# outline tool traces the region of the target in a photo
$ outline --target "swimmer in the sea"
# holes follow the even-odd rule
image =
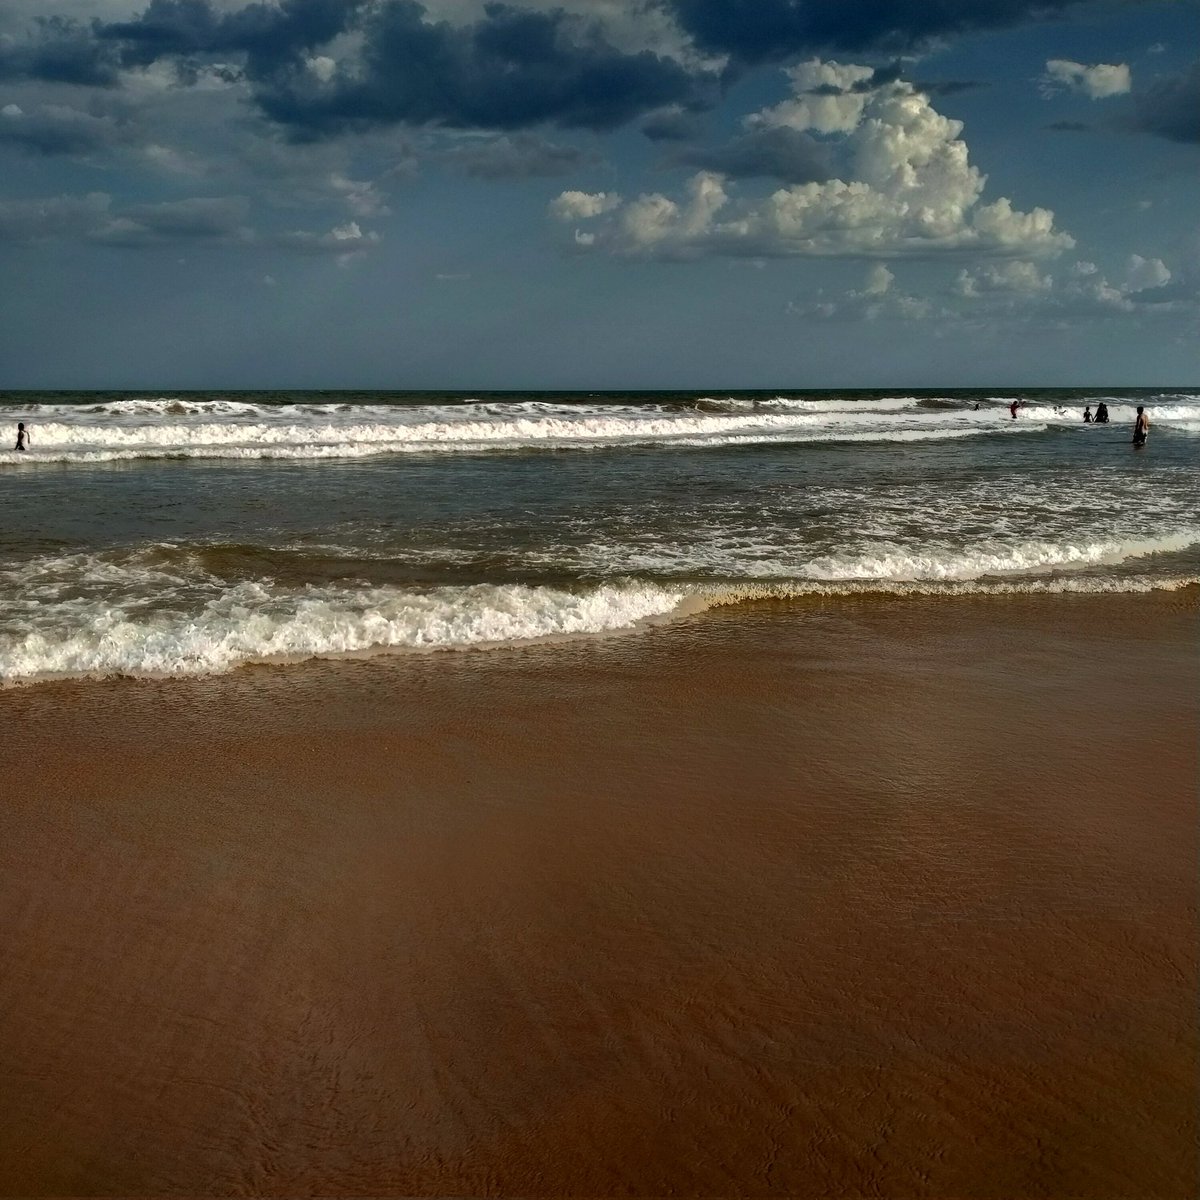
[[[27,443],[29,439],[28,431],[26,431],[24,422],[18,422],[17,435],[15,447],[15,451],[24,453],[27,449]]]
[[[1086,423],[1092,423],[1092,415],[1090,405],[1085,407],[1083,415],[1083,421]]]
[[[1135,423],[1132,440],[1133,447],[1141,448],[1146,444],[1150,422],[1144,410],[1144,406],[1138,405],[1137,410],[1137,416]]]

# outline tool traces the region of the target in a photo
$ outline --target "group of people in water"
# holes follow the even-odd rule
[[[1144,410],[1144,406],[1139,405],[1133,431],[1132,444],[1136,447],[1144,446],[1147,440],[1150,421]],[[1094,415],[1091,411],[1090,405],[1085,406],[1083,417],[1084,423],[1101,424],[1109,424],[1109,415],[1107,405],[1101,400]]]
[[[1133,433],[1132,444],[1137,448],[1146,444],[1150,423],[1143,406],[1139,404]],[[1085,423],[1100,424],[1109,424],[1108,406],[1101,400],[1094,415],[1089,404],[1084,408],[1083,419]],[[18,422],[15,451],[26,452],[29,442],[29,435],[24,422]],[[1026,406],[1026,402],[1014,398],[1009,407],[1012,419],[1017,419],[1018,411]],[[973,411],[980,411],[980,405],[977,401]]]
[[[1131,444],[1139,448],[1146,445],[1150,422],[1143,405],[1137,405],[1136,416]],[[1083,414],[1083,423],[1098,424],[1107,424],[1110,420],[1108,408],[1104,401],[1100,401],[1094,414],[1090,405],[1086,405]],[[1018,411],[1026,406],[1026,402],[1014,399],[1009,406],[1012,419],[1017,419]],[[976,411],[980,407],[976,404]]]

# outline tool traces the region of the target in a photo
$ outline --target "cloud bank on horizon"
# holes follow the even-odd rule
[[[208,287],[238,287],[245,321],[270,312],[280,332],[250,373],[263,382],[288,361],[287,314],[289,276],[338,295],[326,365],[368,379],[395,367],[396,345],[355,353],[338,346],[338,331],[375,323],[386,306],[411,324],[430,280],[490,278],[529,308],[595,280],[592,326],[618,327],[632,290],[693,305],[698,282],[736,294],[739,319],[791,329],[857,325],[879,365],[921,325],[933,345],[986,319],[999,363],[1004,330],[1060,329],[1083,364],[1089,343],[1126,346],[1129,363],[1198,365],[1190,338],[1200,307],[1200,224],[1185,200],[1200,154],[1200,65],[1179,35],[1200,6],[1137,0],[841,0],[12,0],[0,15],[0,256],[41,283],[6,301],[10,332],[0,336],[0,383],[45,380],[45,346],[21,332],[48,328],[55,295],[89,269],[136,274],[103,320],[79,312],[77,373],[111,371],[102,338],[119,312],[140,313],[142,280],[165,287],[169,265],[184,265]],[[423,371],[458,363],[462,331],[496,326],[495,300],[471,286],[440,315],[438,339],[412,336]],[[536,358],[544,334],[536,317],[505,316],[508,342]],[[207,312],[180,332],[184,358],[199,361]],[[630,360],[617,346],[590,368],[618,379]],[[738,321],[711,313],[706,340],[737,338]],[[513,372],[508,352],[492,351],[497,387]],[[675,319],[659,309],[662,343]]]

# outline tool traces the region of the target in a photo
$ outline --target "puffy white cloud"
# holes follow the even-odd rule
[[[1001,263],[990,263],[972,271],[960,270],[956,283],[956,290],[963,296],[974,297],[987,292],[1030,296],[1048,292],[1053,286],[1052,276],[1041,274],[1033,262],[1020,260]]]
[[[1171,281],[1172,274],[1160,258],[1148,259],[1134,253],[1129,259],[1124,287],[1127,292],[1136,292],[1164,287]]]
[[[1044,90],[1051,93],[1062,88],[1078,91],[1095,100],[1129,93],[1132,85],[1130,69],[1127,64],[1103,64],[1087,65],[1063,59],[1047,60],[1043,82]]]
[[[1018,211],[1007,198],[981,203],[986,177],[970,163],[961,123],[935,112],[928,97],[904,81],[869,82],[876,74],[869,68],[809,63],[791,73],[807,86],[827,75],[833,82],[813,84],[823,90],[758,113],[750,120],[760,125],[787,119],[818,129],[837,129],[847,166],[842,177],[781,188],[760,201],[736,203],[722,174],[704,171],[693,176],[682,200],[652,192],[623,204],[610,194],[563,193],[550,207],[563,220],[590,220],[611,213],[595,230],[595,245],[627,256],[676,259],[703,255],[913,257],[955,252],[1029,256],[1061,251],[1075,244],[1069,235],[1055,228],[1053,212],[1044,208]],[[809,101],[852,100],[842,109],[819,109]]]
[[[950,291],[960,303],[945,303],[945,294],[912,295],[897,286],[895,274],[880,262],[870,267],[862,287],[833,295],[822,289],[807,298],[788,303],[788,313],[817,321],[936,320],[940,326],[978,326],[979,322],[1043,322],[1066,328],[1078,321],[1169,318],[1173,313],[1192,317],[1200,306],[1200,268],[1192,275],[1185,260],[1174,273],[1162,260],[1131,254],[1121,279],[1111,280],[1091,261],[1077,261],[1057,279],[1029,260],[989,261],[959,271]]]
[[[810,130],[825,134],[852,132],[858,124],[869,99],[869,90],[865,86],[876,72],[870,67],[812,59],[788,70],[795,96],[747,118],[745,123],[751,128],[784,126],[800,131]]]
[[[954,290],[977,310],[1070,318],[1078,316],[1111,316],[1132,313],[1169,312],[1196,301],[1196,289],[1186,287],[1168,288],[1175,276],[1162,260],[1134,254],[1129,257],[1123,279],[1113,282],[1092,261],[1077,260],[1059,281],[1040,273],[1033,262],[992,263],[959,273]]]
[[[621,203],[621,197],[616,193],[587,193],[576,190],[563,192],[550,203],[551,214],[560,220],[569,221],[594,218],[615,208]]]
[[[882,295],[887,293],[895,279],[895,275],[882,264],[875,264],[869,271],[864,290],[867,295]]]
[[[337,63],[335,59],[325,55],[317,55],[309,58],[306,63],[309,70],[320,82],[327,83],[332,79],[337,70]]]
[[[1167,295],[1166,290],[1174,277],[1162,259],[1148,259],[1134,253],[1129,258],[1123,280],[1112,282],[1091,262],[1077,263],[1065,285],[1056,290],[1052,298],[1053,304],[1069,313],[1104,315],[1139,312],[1167,312],[1179,307],[1193,305],[1198,297],[1195,288],[1180,287],[1177,295]]]

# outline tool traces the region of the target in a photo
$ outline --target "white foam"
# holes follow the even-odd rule
[[[1107,595],[1146,594],[1157,591],[1174,591],[1200,586],[1200,575],[1180,575],[1071,576],[1031,579],[971,581],[844,581],[836,584],[810,581],[752,583],[722,585],[704,591],[704,600],[710,607],[756,600],[785,599],[815,596],[841,597],[854,596],[942,596],[946,597],[1028,595]]]
[[[870,552],[853,555],[827,555],[804,565],[803,577],[821,581],[868,580],[882,581],[975,580],[989,576],[1027,574],[1102,565],[1110,566],[1155,554],[1179,552],[1200,542],[1200,529],[1124,542],[1110,540],[1088,543],[1028,541],[1009,546],[989,540],[963,551],[919,552],[884,542]]]
[[[132,550],[45,556],[0,568],[0,682],[13,683],[49,677],[120,674],[185,675],[226,672],[242,664],[394,650],[452,649],[627,630],[700,604],[764,596],[868,593],[1125,592],[1195,583],[1195,557],[1158,563],[1155,575],[1136,575],[1113,567],[1157,556],[1177,555],[1200,545],[1200,528],[1191,526],[1156,535],[1094,540],[978,540],[967,546],[909,545],[884,540],[823,555],[795,543],[789,547],[728,533],[705,542],[625,544],[614,538],[601,546],[560,546],[543,567],[588,572],[590,555],[609,580],[571,588],[519,583],[410,588],[362,583],[288,587],[266,577],[232,581],[209,572],[204,546],[151,545]],[[658,575],[654,582],[611,578],[616,572]]]
[[[480,401],[430,405],[371,404],[325,401],[278,404],[229,399],[133,398],[88,405],[52,404],[5,408],[9,420],[24,419],[31,429],[29,451],[0,450],[0,464],[48,462],[85,463],[151,458],[330,459],[406,453],[581,449],[627,445],[723,446],[772,442],[910,442],[1018,432],[1035,433],[1050,427],[1082,427],[1082,406],[1031,401],[1015,421],[993,403],[975,410],[965,398],[897,396],[860,399],[808,399],[800,397],[701,399],[692,402],[611,403],[587,401],[565,403],[552,400]],[[1153,424],[1190,431],[1200,416],[1200,402],[1195,394],[1162,395],[1146,406]],[[1114,399],[1110,409],[1113,425],[1132,424],[1134,405]]]
[[[840,535],[832,529],[820,545],[804,540],[803,528],[754,524],[679,534],[622,538],[613,536],[557,550],[557,564],[577,571],[648,575],[672,579],[782,580],[830,583],[869,581],[877,584],[924,581],[969,581],[998,577],[1109,568],[1156,555],[1179,555],[1200,545],[1200,527],[1184,524],[1179,513],[1142,514],[1156,523],[1144,529],[1120,529],[1109,536],[1097,535],[1097,521],[1089,520],[1090,529],[1078,529],[1079,513],[1064,513],[1070,520],[1050,536],[1024,537],[1020,528],[983,537],[969,532],[970,514],[949,512],[940,524],[906,541],[898,541],[895,521],[891,514],[863,507],[857,530]]]
[[[579,591],[519,585],[476,585],[409,592],[398,588],[315,587],[286,590],[258,580],[228,588],[197,612],[141,610],[128,611],[101,600],[79,600],[58,606],[53,623],[44,622],[24,633],[0,632],[0,681],[10,683],[57,676],[190,675],[226,672],[244,663],[334,656],[396,648],[420,650],[482,646],[630,629],[652,618],[667,615],[679,606],[684,593],[648,584],[605,585]]]
[[[851,409],[727,412],[624,407],[613,410],[548,406],[530,411],[528,405],[337,410],[281,406],[269,413],[245,404],[234,412],[218,413],[210,408],[182,413],[128,411],[103,417],[87,412],[46,414],[32,426],[29,452],[0,451],[0,463],[68,462],[82,463],[151,458],[357,458],[382,454],[543,449],[574,449],[626,445],[718,446],[770,442],[898,442],[1041,431],[1045,422],[1029,419],[1007,425],[988,412],[872,411]]]

